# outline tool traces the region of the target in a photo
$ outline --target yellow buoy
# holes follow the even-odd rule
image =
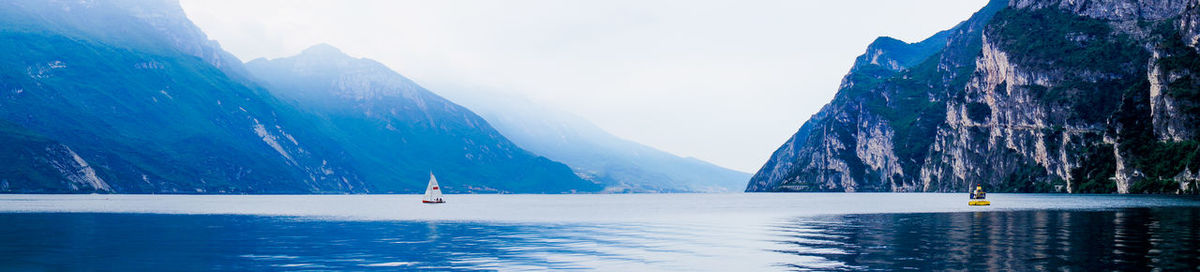
[[[986,194],[982,189],[981,185],[977,185],[977,186],[970,196],[970,200],[968,204],[970,206],[990,206],[990,201],[985,200]]]

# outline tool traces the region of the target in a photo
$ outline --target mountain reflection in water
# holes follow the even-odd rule
[[[1167,270],[1200,270],[1200,208],[1138,208],[1109,211],[1037,211],[845,215],[799,218],[774,228],[782,239],[776,242],[782,247],[774,251],[794,255],[795,259],[782,265],[795,270],[919,270],[1023,271],[1040,270],[1099,271],[1103,270],[1138,271],[1157,268]]]
[[[458,195],[450,205],[419,205],[420,195],[382,196],[226,196],[14,195],[0,196],[0,271],[264,271],[287,270],[385,271],[402,270],[451,271],[589,270],[610,271],[946,270],[999,271],[1200,270],[1200,204],[1195,198],[1151,196],[997,194],[988,198],[1004,204],[987,207],[967,207],[962,194],[666,194],[644,195]]]

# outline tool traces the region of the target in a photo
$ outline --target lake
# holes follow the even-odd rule
[[[731,194],[536,195],[447,195],[447,204],[420,204],[420,195],[210,196],[178,195],[0,195],[0,270],[26,271],[61,270],[141,271],[150,270],[410,270],[460,271],[477,270],[728,271],[851,270],[1126,270],[1200,270],[1200,200],[1194,197],[1031,194],[989,194],[993,207],[968,207],[966,194],[835,193]]]

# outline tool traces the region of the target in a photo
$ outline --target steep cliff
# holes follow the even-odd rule
[[[945,45],[919,62],[888,61],[888,54],[912,54],[928,47],[872,44],[846,77],[834,100],[808,121],[752,179],[746,191],[912,191],[962,192],[974,184],[982,184],[992,191],[1014,192],[1165,193],[1195,193],[1200,151],[1196,133],[1200,84],[1193,73],[1200,68],[1197,46],[1197,1],[1121,1],[994,1],[971,18],[942,35],[947,35]]]

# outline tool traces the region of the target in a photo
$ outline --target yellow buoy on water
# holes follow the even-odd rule
[[[977,185],[974,191],[971,193],[970,198],[971,199],[968,203],[969,206],[990,206],[990,201],[986,200],[986,193],[982,190],[981,185]]]

